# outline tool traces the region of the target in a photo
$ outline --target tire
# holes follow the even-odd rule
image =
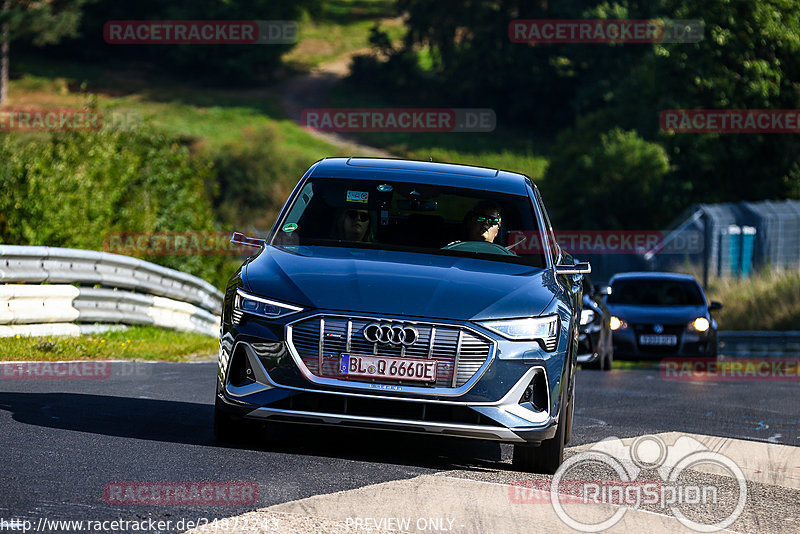
[[[582,363],[580,364],[583,369],[588,369],[595,370],[602,369],[602,364],[603,364],[602,360],[603,358],[602,357],[598,357],[598,359],[592,362]]]
[[[571,439],[573,424],[574,403],[575,391],[573,386],[573,389],[570,402],[568,406],[569,412],[568,410],[567,424],[565,430],[565,437],[564,441],[565,445],[569,443]]]
[[[605,363],[601,370],[608,371],[612,370],[613,365],[614,357],[613,345],[609,335],[608,341],[606,345],[606,352],[604,356]]]
[[[538,446],[534,446],[527,444],[514,444],[513,465],[522,471],[545,474],[554,474],[563,461],[565,438],[567,434],[571,434],[571,430],[567,431],[567,427],[571,422],[571,405],[562,404],[563,419],[558,423],[556,433],[553,438],[545,440]],[[562,401],[564,401],[566,386],[562,390]]]

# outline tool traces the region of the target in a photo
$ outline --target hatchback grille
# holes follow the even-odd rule
[[[431,359],[437,362],[436,384],[424,384],[420,382],[402,381],[368,380],[377,383],[403,384],[452,388],[460,387],[470,380],[486,361],[489,356],[492,342],[465,328],[450,325],[330,316],[317,316],[300,321],[292,326],[291,343],[310,373],[321,378],[342,378],[338,373],[339,358],[342,353],[383,356],[387,357]],[[373,322],[392,325],[413,325],[419,333],[419,339],[411,346],[368,342],[363,335],[364,327]]]

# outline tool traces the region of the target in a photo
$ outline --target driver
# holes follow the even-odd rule
[[[499,206],[493,202],[484,199],[474,206],[467,215],[465,219],[466,232],[468,241],[483,241],[494,243],[499,231],[502,220],[502,215]]]
[[[364,209],[339,209],[334,224],[334,238],[341,240],[365,242],[371,242],[373,239],[373,234],[371,220],[369,211]]]

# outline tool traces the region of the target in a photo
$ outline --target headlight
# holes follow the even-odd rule
[[[272,319],[279,318],[284,316],[302,311],[303,308],[284,303],[274,301],[249,294],[238,288],[234,300],[234,323],[238,324],[242,313],[247,313]]]
[[[695,329],[696,331],[701,332],[706,332],[710,328],[710,324],[708,320],[704,317],[698,317],[691,323],[691,327]]]
[[[583,326],[587,325],[593,322],[595,317],[595,314],[593,310],[582,310],[580,318],[580,325]]]
[[[543,317],[490,321],[479,323],[484,327],[495,332],[508,339],[515,341],[538,341],[545,351],[551,352],[555,350],[558,342],[559,322],[559,317],[555,315]]]
[[[627,328],[627,323],[623,320],[613,315],[610,319],[610,330],[615,331],[621,329]]]

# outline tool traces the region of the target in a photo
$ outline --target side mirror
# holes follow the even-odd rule
[[[611,294],[611,287],[607,285],[601,284],[599,284],[594,286],[594,295],[597,296],[606,296]]]
[[[249,237],[239,232],[234,232],[231,237],[230,242],[236,244],[253,247],[262,247],[266,244],[266,240],[258,238]]]
[[[709,311],[714,311],[721,310],[723,307],[722,303],[721,303],[717,301],[711,301],[709,305]]]
[[[556,275],[562,275],[591,274],[591,267],[589,262],[580,262],[573,265],[555,265],[555,271]]]

